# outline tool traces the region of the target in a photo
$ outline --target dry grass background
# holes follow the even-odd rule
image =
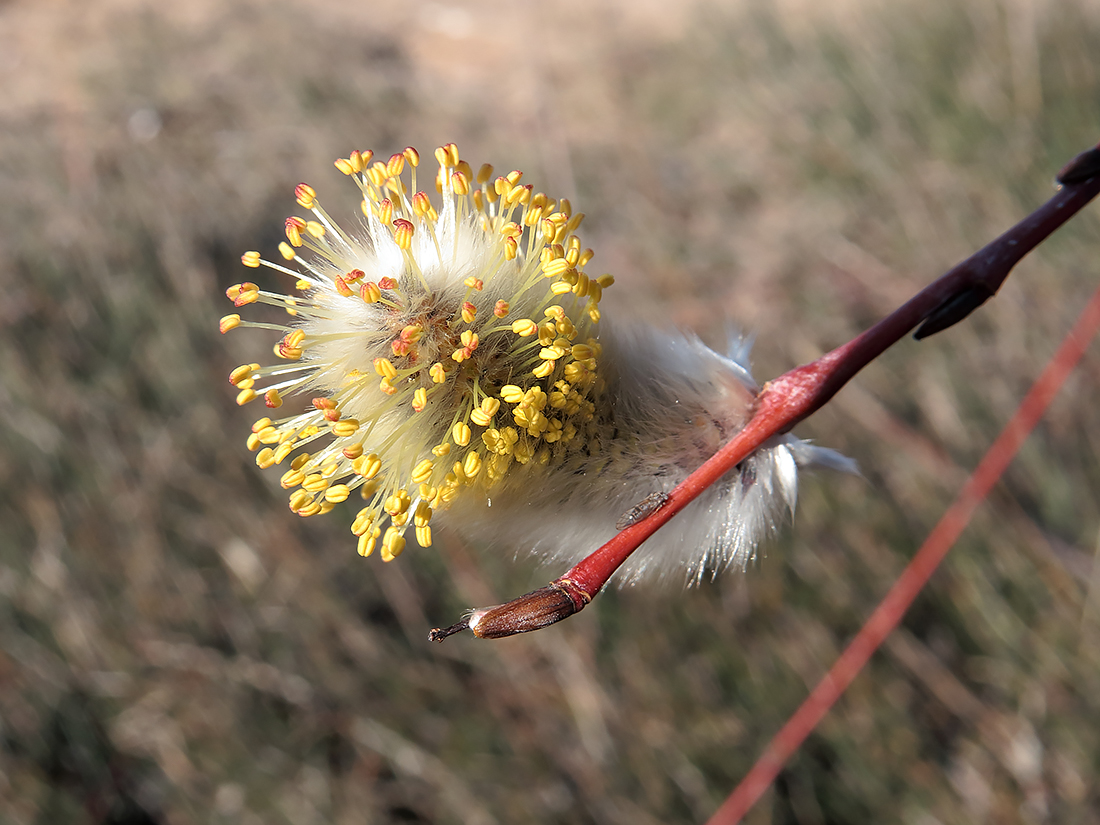
[[[346,518],[297,520],[273,477],[257,470],[242,443],[253,412],[235,407],[227,371],[268,351],[262,335],[216,333],[243,249],[273,250],[298,180],[309,180],[336,214],[356,204],[331,160],[353,148],[431,148],[454,139],[471,161],[518,169],[583,208],[597,263],[618,277],[607,310],[693,328],[717,342],[730,321],[758,333],[757,374],[770,377],[843,341],[1047,198],[1055,169],[1100,137],[1100,11],[1093,0],[879,0],[744,2],[393,3],[106,0],[8,0],[0,9],[0,507],[0,823],[657,823],[701,821],[715,808],[885,592],[1051,353],[1100,275],[1100,213],[1094,205],[1022,265],[999,297],[966,324],[926,342],[900,344],[799,431],[858,458],[866,478],[809,480],[795,525],[751,569],[688,592],[610,591],[580,617],[541,633],[490,644],[463,637],[430,647],[426,629],[544,581],[549,571],[481,553],[448,536],[389,565],[356,557]],[[1095,348],[904,623],[750,816],[750,823],[1100,822],[1100,633],[1097,493],[1100,489],[1100,359]]]

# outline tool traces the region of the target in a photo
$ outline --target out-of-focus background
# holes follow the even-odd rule
[[[9,0],[0,7],[0,752],[0,823],[697,823],[713,811],[877,603],[1010,414],[1100,278],[1100,208],[1093,206],[1023,263],[998,297],[965,324],[923,343],[902,342],[798,431],[858,459],[864,478],[817,477],[805,483],[796,522],[747,570],[691,590],[611,590],[580,616],[545,632],[488,644],[465,636],[430,646],[425,633],[469,607],[513,597],[559,572],[483,553],[440,530],[431,551],[413,549],[392,565],[356,557],[348,512],[302,521],[288,511],[275,473],[261,473],[243,444],[255,410],[236,408],[226,374],[237,364],[269,357],[271,341],[260,333],[217,334],[226,286],[243,279],[241,251],[273,252],[299,180],[311,182],[335,215],[354,215],[356,194],[331,161],[357,147],[389,153],[456,141],[467,159],[515,169],[589,214],[582,235],[598,252],[590,270],[616,274],[604,311],[693,329],[717,344],[731,322],[757,334],[757,377],[771,377],[844,341],[1047,198],[1058,167],[1100,138],[1100,9],[1093,0],[569,1],[560,3],[144,0]],[[1100,355],[1094,348],[909,616],[749,817],[752,823],[1084,823],[1100,821],[1100,512]]]

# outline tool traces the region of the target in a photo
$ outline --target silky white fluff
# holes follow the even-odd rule
[[[446,514],[457,530],[471,539],[520,552],[528,551],[559,563],[574,564],[615,535],[618,518],[652,493],[670,491],[711,456],[745,425],[758,385],[752,377],[748,357],[752,342],[733,335],[728,357],[715,352],[692,333],[601,322],[602,367],[607,377],[605,404],[610,413],[603,427],[610,440],[594,455],[581,455],[561,466],[540,467],[485,494],[480,506]],[[614,576],[620,586],[649,580],[692,585],[732,567],[743,569],[778,526],[793,515],[797,499],[799,469],[815,466],[857,474],[855,461],[789,434],[774,438],[703,493],[636,550]]]
[[[585,273],[594,253],[583,249],[576,231],[584,215],[521,184],[518,170],[492,180],[491,167],[474,172],[451,143],[437,150],[439,199],[417,190],[419,155],[413,148],[371,165],[369,151],[335,163],[362,190],[364,222],[359,233],[344,232],[321,207],[312,187],[296,187],[297,203],[313,217],[288,217],[280,256],[297,270],[246,252],[241,262],[294,277],[299,297],[268,291],[248,281],[226,291],[237,308],[261,302],[286,309],[285,324],[249,321],[234,313],[221,319],[222,332],[244,326],[283,334],[273,351],[282,364],[244,364],[230,374],[241,405],[262,399],[269,413],[255,422],[247,442],[261,468],[279,467],[291,510],[305,517],[329,512],[354,496],[365,502],[351,524],[361,554],[391,561],[404,551],[408,531],[422,548],[431,548],[433,524],[442,524],[473,540],[574,563],[611,538],[621,517],[649,496],[671,490],[745,426],[759,388],[748,371],[749,342],[736,338],[727,358],[690,335],[604,318],[598,303],[615,278]],[[764,446],[715,484],[634,553],[617,576],[621,584],[652,578],[692,583],[753,558],[759,543],[796,505],[799,467],[816,464],[851,471],[855,465],[839,455],[785,434]]]

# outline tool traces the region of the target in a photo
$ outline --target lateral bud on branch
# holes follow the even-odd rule
[[[430,641],[441,642],[447,637],[468,629],[478,638],[497,639],[544,628],[578,612],[591,601],[592,596],[582,590],[574,583],[568,580],[559,580],[501,605],[476,609],[458,623],[446,628],[438,628],[431,630],[428,636]]]

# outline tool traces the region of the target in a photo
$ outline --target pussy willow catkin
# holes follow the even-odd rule
[[[361,555],[391,560],[404,551],[409,533],[422,548],[432,545],[435,517],[469,538],[576,562],[614,534],[617,520],[649,496],[670,490],[743,426],[757,388],[747,368],[747,347],[738,342],[726,358],[693,337],[601,318],[600,301],[615,279],[585,272],[593,256],[576,234],[584,215],[522,183],[519,170],[497,177],[487,164],[475,173],[451,143],[436,150],[438,171],[418,189],[419,154],[412,148],[372,164],[372,152],[355,152],[335,165],[360,187],[364,220],[353,230],[342,228],[325,212],[311,186],[296,187],[297,202],[309,215],[287,219],[279,264],[250,251],[241,256],[245,267],[268,267],[293,279],[298,295],[285,295],[245,281],[226,291],[236,306],[270,303],[290,315],[284,324],[222,317],[221,331],[247,326],[277,332],[276,365],[244,364],[230,374],[241,405],[261,399],[270,412],[255,422],[247,442],[261,468],[279,466],[292,510],[305,517],[327,512],[346,501],[361,501],[351,526]],[[622,582],[650,575],[691,580],[752,558],[758,541],[795,504],[798,466],[815,462],[850,470],[848,459],[787,435],[758,451],[644,544],[619,573]]]

